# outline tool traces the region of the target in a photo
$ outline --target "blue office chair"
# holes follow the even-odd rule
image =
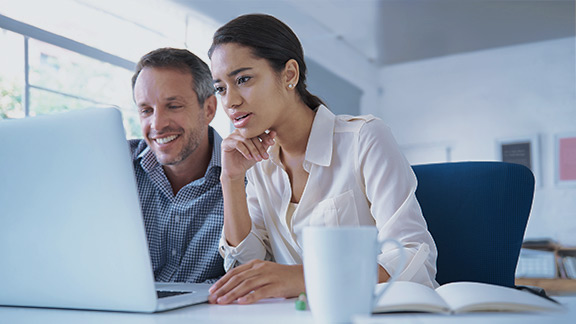
[[[418,180],[416,195],[431,233],[437,246],[438,251],[436,280],[441,284],[457,281],[471,281],[488,283],[511,287],[515,287],[515,271],[532,203],[535,183],[533,173],[523,165],[500,162],[457,162],[412,166]]]

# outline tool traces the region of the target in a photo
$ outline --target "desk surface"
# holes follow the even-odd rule
[[[0,307],[0,322],[5,323],[134,323],[140,324],[155,323],[169,324],[176,323],[272,323],[276,324],[289,323],[314,323],[310,311],[296,311],[294,305],[294,299],[270,299],[251,305],[220,305],[202,304],[156,314],[144,314],[48,309],[12,307]],[[392,323],[460,323],[464,321],[468,323],[568,323],[572,324],[576,322],[576,296],[563,296],[555,298],[567,307],[566,312],[543,313],[473,313],[452,315],[436,314],[379,314],[355,319],[355,324]]]

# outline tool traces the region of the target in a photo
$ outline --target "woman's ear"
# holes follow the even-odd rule
[[[285,65],[285,66],[283,74],[283,83],[286,88],[290,90],[295,89],[298,83],[299,79],[299,66],[296,60],[292,59],[289,59]]]

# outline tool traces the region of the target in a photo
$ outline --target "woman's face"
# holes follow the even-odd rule
[[[235,43],[228,43],[219,46],[214,50],[211,59],[211,67],[216,93],[220,95],[224,109],[234,125],[244,137],[251,138],[259,135],[268,130],[273,130],[279,121],[284,109],[287,92],[283,90],[280,80],[280,74],[274,71],[267,60],[255,57],[249,48]]]

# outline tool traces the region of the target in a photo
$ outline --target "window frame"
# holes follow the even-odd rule
[[[68,97],[104,105],[110,105],[93,100],[95,99],[81,97],[71,94],[30,84],[29,75],[30,77],[29,56],[29,40],[30,38],[56,46],[91,58],[103,62],[125,69],[131,72],[135,69],[136,63],[93,47],[30,25],[13,19],[0,14],[0,28],[22,35],[24,38],[24,86],[22,103],[25,117],[30,117],[30,90],[31,88],[49,92]]]

